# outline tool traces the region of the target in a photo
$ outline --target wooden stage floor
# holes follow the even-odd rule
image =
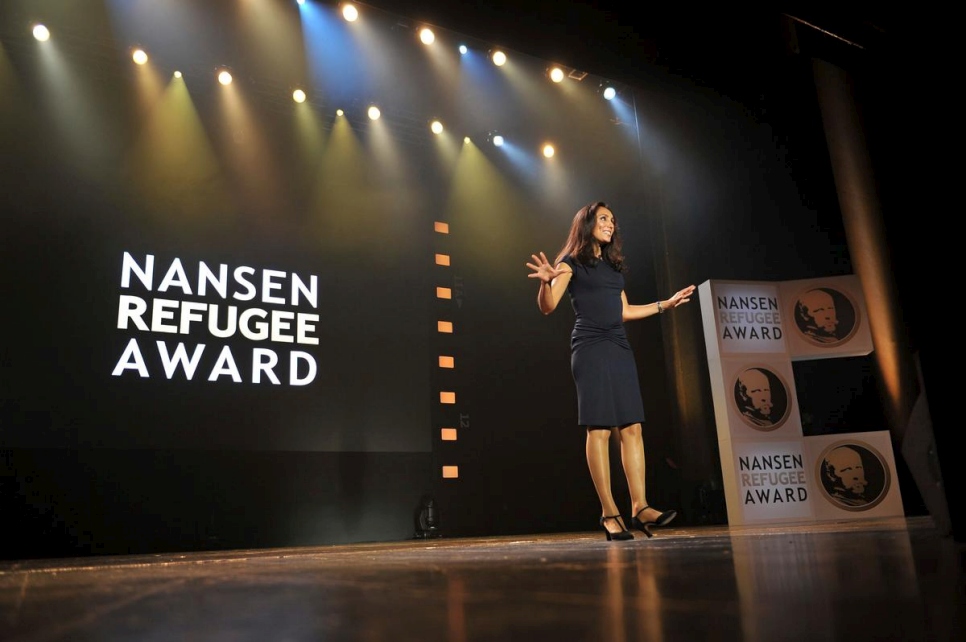
[[[747,527],[710,526],[658,529],[654,538],[608,543],[601,532],[406,541],[303,548],[0,562],[0,639],[5,642],[98,641],[242,641],[275,642],[311,640],[421,641],[683,641],[736,640],[760,642],[841,640],[851,642],[870,640],[959,642],[965,640],[964,545],[936,531],[929,517],[787,526]]]

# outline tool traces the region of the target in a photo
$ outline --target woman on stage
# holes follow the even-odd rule
[[[609,541],[634,539],[622,518],[613,498],[610,477],[609,440],[613,434],[621,446],[621,458],[631,499],[631,526],[652,537],[651,527],[668,525],[677,516],[674,510],[660,511],[648,505],[645,490],[645,458],[642,434],[644,414],[635,360],[625,332],[624,322],[660,314],[689,301],[696,287],[690,284],[665,300],[642,305],[629,305],[624,289],[624,258],[621,252],[621,237],[614,214],[605,202],[599,201],[581,208],[574,217],[567,240],[552,264],[543,252],[532,255],[533,262],[525,264],[531,271],[528,277],[540,280],[536,303],[545,316],[555,310],[564,293],[568,292],[575,315],[575,322],[571,337],[571,366],[578,399],[578,424],[586,429],[586,456],[591,476],[601,504],[602,514],[599,523]]]

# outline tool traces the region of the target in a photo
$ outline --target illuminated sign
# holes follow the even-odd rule
[[[180,259],[174,258],[159,277],[154,254],[137,258],[128,252],[123,253],[120,286],[126,293],[118,295],[117,330],[138,333],[128,341],[112,372],[117,377],[136,375],[144,379],[152,376],[144,357],[144,350],[156,350],[166,379],[181,378],[192,381],[200,366],[206,381],[229,380],[233,382],[268,383],[278,385],[305,386],[315,379],[318,368],[315,356],[306,351],[291,349],[285,345],[319,345],[319,338],[315,335],[320,314],[305,309],[317,310],[319,302],[318,276],[307,277],[278,270],[220,264],[214,269],[201,260],[190,274]],[[239,339],[252,344],[244,371],[239,367],[236,352]],[[191,342],[167,337],[180,334]],[[234,347],[224,342],[229,339],[236,340]]]

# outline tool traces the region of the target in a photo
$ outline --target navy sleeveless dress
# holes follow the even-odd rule
[[[580,265],[568,256],[563,259],[574,271],[567,289],[576,318],[571,337],[571,365],[578,398],[578,425],[598,427],[622,426],[645,421],[635,358],[627,338],[622,318],[623,305],[621,295],[624,288],[624,276],[604,260],[594,265]]]

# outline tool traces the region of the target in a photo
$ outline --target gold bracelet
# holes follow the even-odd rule
[[[659,312],[659,314],[663,314],[664,310],[664,309],[661,304],[661,301],[659,300],[655,303],[657,303],[657,307]]]

